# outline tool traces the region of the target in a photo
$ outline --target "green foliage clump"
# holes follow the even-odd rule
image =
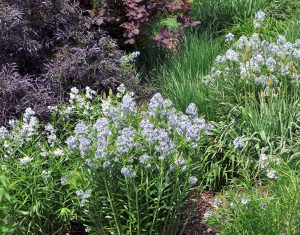
[[[300,223],[299,215],[300,209],[300,196],[299,192],[300,182],[299,173],[288,166],[286,162],[280,160],[277,162],[272,162],[272,170],[267,170],[267,176],[259,182],[253,187],[253,182],[247,181],[240,182],[225,189],[218,198],[219,206],[211,210],[207,219],[208,223],[216,227],[220,230],[220,234],[262,234],[266,235],[281,234],[288,234],[295,235],[300,233],[299,223]],[[262,155],[260,163],[264,164],[260,166],[265,166],[267,160],[270,156]]]

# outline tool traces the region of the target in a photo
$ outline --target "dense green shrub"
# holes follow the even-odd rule
[[[47,106],[65,96],[67,90],[75,85],[79,88],[83,88],[88,85],[98,90],[113,88],[119,84],[124,83],[129,86],[133,86],[137,82],[133,79],[134,73],[130,66],[126,66],[120,58],[124,55],[117,47],[114,41],[101,30],[93,24],[93,20],[83,16],[78,6],[69,1],[42,1],[38,0],[22,1],[3,0],[0,4],[0,47],[1,51],[0,60],[0,69],[1,73],[0,82],[1,102],[0,106],[2,122],[29,106],[34,107],[38,114],[44,114]]]
[[[201,73],[201,64],[210,66],[211,50],[207,52],[202,48],[200,43],[194,45],[193,40],[188,41],[195,46],[188,47],[181,57],[174,57],[174,62],[168,67],[164,68],[158,73],[161,80],[163,93],[168,97],[174,99],[174,105],[182,108],[186,102],[195,102],[207,119],[216,121],[215,144],[209,147],[205,155],[207,159],[205,169],[208,184],[224,184],[231,178],[247,170],[253,169],[253,161],[260,155],[261,151],[266,150],[271,154],[283,154],[284,159],[292,157],[296,160],[298,148],[293,147],[299,145],[295,139],[299,132],[299,82],[299,39],[289,43],[282,35],[275,42],[261,39],[260,35],[265,33],[265,22],[263,22],[264,15],[261,11],[256,17],[261,25],[258,29],[259,33],[250,38],[243,36],[236,40],[233,34],[227,34],[225,45],[229,48],[222,56],[218,56],[212,67],[212,71],[205,76]],[[244,141],[245,147],[237,151],[230,147],[236,138]],[[215,48],[220,42],[210,39],[204,43],[204,48]],[[195,65],[189,61],[195,61]]]

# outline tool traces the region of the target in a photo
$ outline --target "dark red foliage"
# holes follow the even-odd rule
[[[179,23],[184,27],[195,26],[201,22],[192,20],[188,13],[191,7],[191,3],[190,0],[121,0],[103,0],[101,5],[95,11],[96,19],[95,21],[108,31],[111,35],[119,40],[119,42],[127,44],[134,44],[140,37],[144,37],[147,32],[145,32],[149,24],[153,24],[163,17],[168,16],[172,16],[177,17]],[[158,36],[156,38],[159,43],[165,45],[166,39],[167,38]]]
[[[180,41],[180,37],[181,35],[179,30],[170,29],[166,27],[162,27],[160,30],[160,32],[156,35],[155,40],[169,50],[173,52],[176,52],[178,48],[179,47],[177,47]]]

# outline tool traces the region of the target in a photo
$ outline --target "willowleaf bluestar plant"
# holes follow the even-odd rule
[[[143,231],[152,231],[153,210],[157,205],[157,198],[161,197],[167,203],[165,208],[159,213],[177,213],[176,218],[181,214],[181,210],[186,203],[182,199],[188,200],[189,191],[195,188],[199,181],[197,177],[201,175],[199,167],[203,162],[204,148],[210,141],[209,133],[212,129],[212,125],[198,115],[198,110],[195,104],[190,104],[187,108],[185,113],[176,110],[171,100],[165,99],[158,93],[154,95],[148,104],[141,106],[137,105],[132,94],[127,92],[123,85],[117,89],[119,95],[100,98],[96,93],[89,88],[83,93],[72,87],[69,103],[50,110],[59,118],[45,125],[39,122],[32,109],[27,109],[22,119],[13,123],[9,130],[4,127],[0,128],[0,144],[3,148],[3,155],[2,162],[8,160],[15,161],[15,166],[23,170],[33,169],[38,171],[36,175],[40,176],[44,183],[51,183],[55,189],[54,193],[73,201],[77,207],[84,206],[83,213],[101,212],[104,216],[101,222],[104,228],[110,228],[109,232],[119,233],[115,230],[118,225],[111,215],[111,211],[116,210],[125,217],[136,212],[131,203],[133,199],[139,206],[139,214],[148,220],[140,225]],[[14,146],[20,148],[25,154],[14,151]],[[111,203],[118,206],[112,209]],[[91,213],[86,216],[92,218]],[[59,130],[62,125],[65,129]],[[122,224],[122,228],[128,225]],[[143,203],[148,200],[147,204]]]
[[[254,92],[261,92],[265,95],[268,95],[266,91],[272,91],[272,89],[284,89],[287,87],[299,86],[300,68],[300,56],[299,39],[294,42],[288,42],[284,36],[279,35],[277,41],[273,42],[264,40],[261,39],[259,34],[255,33],[250,38],[243,36],[234,41],[234,35],[229,34],[226,36],[226,40],[233,40],[230,47],[224,55],[218,55],[216,58],[216,62],[213,67],[210,75],[206,76],[205,83],[207,85],[222,80],[241,87],[238,92],[245,92],[242,87],[249,87],[248,92],[255,87]],[[258,28],[262,22],[266,14],[259,10],[256,15],[254,23]],[[274,92],[269,92],[273,96]]]

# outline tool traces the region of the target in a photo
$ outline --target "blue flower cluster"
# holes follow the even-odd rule
[[[294,43],[288,42],[284,36],[279,35],[277,41],[271,42],[261,39],[259,34],[256,33],[251,37],[242,36],[234,43],[234,35],[230,33],[226,37],[226,41],[231,43],[231,46],[224,55],[217,56],[216,61],[211,74],[207,76],[206,83],[215,82],[220,80],[224,80],[226,81],[235,79],[234,82],[245,82],[249,84],[253,82],[264,91],[264,89],[279,87],[282,82],[288,81],[289,83],[299,85],[300,73],[300,39],[296,40]],[[254,22],[255,27],[259,28],[265,17],[265,12],[259,11],[256,15]]]
[[[147,106],[138,109],[132,94],[119,92],[120,101],[112,101],[110,98],[102,101],[102,113],[103,117],[99,118],[94,122],[89,123],[82,121],[78,122],[74,130],[74,134],[67,138],[66,143],[71,153],[78,154],[85,159],[86,164],[91,167],[100,167],[108,169],[117,165],[122,175],[128,179],[136,175],[136,169],[141,166],[148,168],[154,165],[155,161],[166,161],[172,166],[179,168],[184,171],[187,167],[185,157],[177,157],[181,151],[180,147],[195,149],[203,137],[207,135],[213,128],[204,119],[198,117],[198,110],[196,104],[190,104],[187,109],[185,114],[176,110],[169,99],[165,99],[158,93],[154,95]],[[191,184],[197,180],[192,178]],[[77,101],[80,97],[76,93]]]

